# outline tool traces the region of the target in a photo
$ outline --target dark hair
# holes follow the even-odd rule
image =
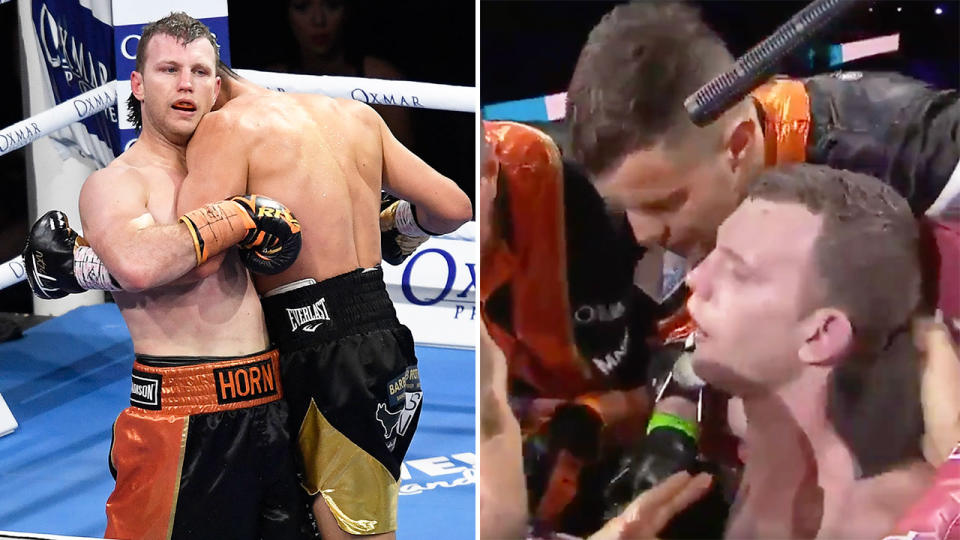
[[[814,263],[819,276],[820,292],[815,293],[814,307],[832,306],[844,311],[853,326],[854,342],[851,351],[831,372],[829,378],[827,413],[834,428],[855,456],[863,474],[868,476],[882,472],[903,461],[920,456],[923,422],[920,408],[918,354],[910,333],[910,324],[921,302],[921,277],[918,228],[907,201],[886,184],[871,176],[817,165],[795,164],[763,172],[747,193],[750,198],[800,204],[822,219],[821,230],[814,244]]]
[[[734,62],[722,40],[704,24],[697,9],[680,2],[640,2],[617,6],[593,28],[581,52],[568,89],[566,115],[571,129],[570,144],[573,157],[592,174],[598,174],[614,166],[628,153],[638,149],[651,147],[663,138],[671,144],[695,127],[687,116],[681,101]]]
[[[147,45],[154,36],[159,34],[168,35],[175,38],[184,45],[188,44],[199,38],[205,38],[212,44],[216,56],[214,64],[219,64],[219,47],[214,36],[206,25],[183,12],[175,12],[163,18],[144,26],[137,48],[135,71],[142,73],[145,60]],[[127,119],[136,126],[134,127],[139,131],[142,127],[141,103],[132,93],[127,99],[128,107]]]
[[[228,66],[221,60],[218,60],[216,68],[217,74],[222,80],[229,78],[236,80],[240,80],[241,76]]]

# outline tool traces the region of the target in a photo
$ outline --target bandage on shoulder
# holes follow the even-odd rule
[[[186,225],[193,239],[197,260],[197,265],[203,264],[208,258],[236,244],[244,239],[250,231],[256,229],[256,224],[245,209],[233,201],[221,201],[216,203],[211,203],[182,215],[179,220]]]

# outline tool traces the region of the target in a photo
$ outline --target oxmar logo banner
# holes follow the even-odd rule
[[[399,491],[399,495],[414,495],[437,489],[455,488],[461,486],[470,486],[475,484],[476,464],[476,457],[473,451],[448,455],[404,461],[401,465],[401,475]]]
[[[111,14],[102,9],[102,3],[85,7],[75,0],[43,0],[32,2],[32,21],[43,63],[46,68],[52,93],[57,105],[88,91],[102,86],[116,78],[112,46],[113,31],[110,22]],[[82,157],[91,158],[103,167],[120,153],[116,106],[111,106],[103,112],[82,120],[79,124],[56,132],[54,139]],[[24,32],[30,31],[24,24]],[[82,102],[74,105],[84,106]]]
[[[470,221],[453,235],[432,238],[423,244],[400,266],[383,265],[384,277],[388,291],[396,307],[400,321],[409,327],[417,344],[469,348],[474,348],[475,324],[477,316],[475,300],[477,268],[476,259],[476,246],[472,236],[476,224]]]

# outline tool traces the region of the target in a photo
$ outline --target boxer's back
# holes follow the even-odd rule
[[[287,204],[302,225],[303,247],[296,262],[287,270],[275,276],[256,276],[257,287],[262,292],[299,279],[313,278],[318,281],[362,267],[372,267],[380,262],[379,209],[383,158],[378,116],[368,106],[354,101],[333,99],[321,96],[271,92],[236,97],[217,113],[234,116],[229,123],[238,131],[230,138],[243,140],[247,158],[247,192],[266,194]]]

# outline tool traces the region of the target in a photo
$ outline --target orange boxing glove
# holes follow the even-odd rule
[[[185,214],[179,218],[188,228],[194,241],[198,266],[213,255],[239,243],[241,259],[252,271],[263,274],[276,274],[288,268],[296,259],[301,247],[301,232],[299,223],[290,211],[281,203],[260,195],[245,195],[209,204]]]

